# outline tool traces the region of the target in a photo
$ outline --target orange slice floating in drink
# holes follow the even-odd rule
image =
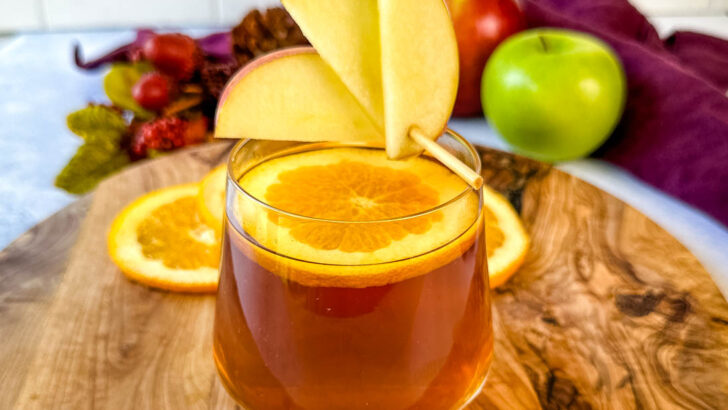
[[[204,222],[197,209],[197,196],[200,188],[198,184],[184,184],[152,192],[138,199],[124,209],[116,218],[112,224],[108,238],[109,253],[113,261],[127,277],[143,284],[157,288],[185,292],[212,292],[216,290],[218,280],[219,246],[218,234]]]
[[[448,263],[468,250],[476,241],[479,196],[460,178],[435,160],[422,156],[397,161],[388,159],[382,149],[348,148],[333,148],[292,154],[268,160],[247,171],[240,179],[239,184],[251,196],[289,214],[274,212],[262,206],[246,195],[239,195],[231,219],[261,246],[239,245],[268,270],[288,277],[306,286],[363,287],[386,285],[433,270]]]
[[[283,159],[269,162],[246,175],[241,182],[250,193],[261,195],[271,205],[296,214],[324,219],[365,221],[412,214],[435,206],[443,202],[443,196],[453,197],[466,187],[462,180],[456,178],[445,169],[428,159],[397,162],[385,160],[373,150],[350,149],[336,149],[301,155],[292,160]],[[417,218],[416,223],[398,225],[389,223],[379,224],[380,231],[370,225],[350,225],[345,227],[340,224],[310,223],[291,228],[292,243],[303,242],[290,248],[311,248],[338,256],[338,260],[325,262],[351,263],[350,256],[369,251],[387,252],[382,250],[407,234],[420,232],[425,236],[443,216],[437,213],[430,216]],[[521,267],[531,241],[516,212],[506,198],[489,187],[483,186],[484,216],[486,231],[486,248],[491,287],[501,286]],[[213,226],[222,226],[226,168],[221,166],[212,171],[202,181],[198,203],[200,211]],[[359,187],[365,195],[353,196],[351,192],[332,188],[348,185],[357,186],[356,182],[346,178],[363,180]],[[446,193],[440,193],[433,185],[450,185]],[[273,226],[268,232],[272,235],[282,232]],[[428,184],[416,176],[418,172],[423,172]],[[305,260],[307,256],[302,249],[296,255]],[[407,247],[402,243],[390,248],[393,253],[397,247]],[[376,156],[380,164],[370,165]],[[423,249],[428,247],[427,242],[423,242]],[[420,166],[407,164],[420,162]],[[430,179],[435,173],[439,177]],[[277,169],[279,163],[285,164]]]

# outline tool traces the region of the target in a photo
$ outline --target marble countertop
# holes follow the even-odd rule
[[[26,230],[77,198],[53,187],[53,178],[74,153],[81,141],[66,128],[65,117],[69,112],[83,107],[89,102],[106,102],[102,87],[103,72],[84,73],[75,69],[72,60],[72,44],[80,41],[87,56],[95,56],[133,38],[133,31],[26,34],[1,39],[0,47],[0,173],[0,249]],[[699,211],[643,183],[621,169],[599,160],[587,159],[558,164],[559,168],[584,180],[625,201],[658,223],[690,249],[712,276],[724,294],[728,294],[728,230]],[[688,27],[728,38],[728,17],[707,17],[654,19],[659,31],[663,34],[675,27]],[[449,125],[473,142],[502,149],[508,149],[483,119],[455,119]],[[194,35],[203,34],[207,30],[186,30]]]

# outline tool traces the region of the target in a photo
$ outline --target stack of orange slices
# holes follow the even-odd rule
[[[149,193],[128,205],[115,219],[109,232],[108,243],[111,259],[128,278],[155,288],[184,292],[215,292],[217,285],[221,233],[224,221],[227,168],[219,165],[198,183],[174,186]],[[242,182],[248,191],[257,196],[256,189],[270,203],[286,209],[294,206],[293,212],[319,218],[339,219],[342,215],[328,215],[332,212],[374,212],[369,216],[362,214],[350,215],[355,219],[405,216],[422,210],[409,208],[420,206],[424,209],[437,205],[438,197],[450,198],[466,185],[455,175],[438,175],[439,166],[429,167],[428,160],[396,161],[383,160],[379,167],[375,157],[340,165],[350,168],[359,166],[364,168],[346,173],[348,178],[362,178],[362,181],[348,181],[348,185],[363,186],[368,183],[373,194],[384,198],[379,205],[366,198],[349,198],[347,192],[337,192],[338,197],[330,197],[335,190],[322,190],[314,195],[311,191],[290,189],[297,186],[299,180],[327,179],[331,174],[341,157],[352,158],[351,152],[342,154],[304,158],[313,164],[332,163],[325,166],[308,166],[304,161],[289,170],[274,166],[256,167],[255,184]],[[452,222],[454,216],[445,218],[451,223],[435,218],[420,226],[402,226],[403,234],[377,238],[373,232],[356,232],[357,242],[340,242],[334,250],[325,243],[311,243],[312,233],[291,230],[288,253],[312,252],[304,249],[316,248],[317,255],[335,263],[350,261],[370,265],[381,260],[394,260],[388,252],[406,248],[417,254],[419,246],[435,248],[430,242],[453,236],[447,229],[461,229]],[[516,212],[505,198],[486,186],[483,191],[487,257],[491,287],[499,286],[515,273],[525,258],[529,245],[529,238]],[[437,184],[422,185],[410,176],[423,174],[427,180],[439,178]],[[321,201],[338,201],[339,205],[330,207],[312,206]],[[407,188],[397,193],[383,181]],[[263,229],[253,235],[265,242]],[[462,206],[472,207],[473,201],[465,201]],[[428,237],[428,243],[420,243],[422,237]],[[301,195],[307,195],[311,201],[303,200]],[[370,268],[366,274],[376,275]],[[317,277],[308,277],[315,284]],[[346,203],[356,204],[347,208]]]

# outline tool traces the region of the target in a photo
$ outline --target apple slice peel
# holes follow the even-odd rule
[[[271,53],[255,60],[236,73],[229,82],[219,100],[216,116],[215,138],[239,138],[308,141],[371,142],[380,143],[384,137],[332,70],[311,47],[296,47]]]

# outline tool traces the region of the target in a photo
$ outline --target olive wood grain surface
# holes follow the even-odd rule
[[[505,194],[519,211],[534,242],[520,273],[494,292],[496,339],[495,359],[484,391],[471,405],[471,409],[594,408],[678,408],[719,409],[728,407],[728,305],[709,276],[691,254],[671,236],[635,210],[593,186],[543,164],[491,149],[481,149],[485,180]],[[82,198],[26,233],[0,253],[0,408],[137,409],[236,408],[217,378],[211,354],[214,296],[192,296],[155,291],[130,282],[116,269],[107,256],[105,235],[115,214],[135,198],[148,191],[174,184],[195,181],[225,158],[230,144],[224,143],[195,148],[129,168],[103,182],[92,196]]]

